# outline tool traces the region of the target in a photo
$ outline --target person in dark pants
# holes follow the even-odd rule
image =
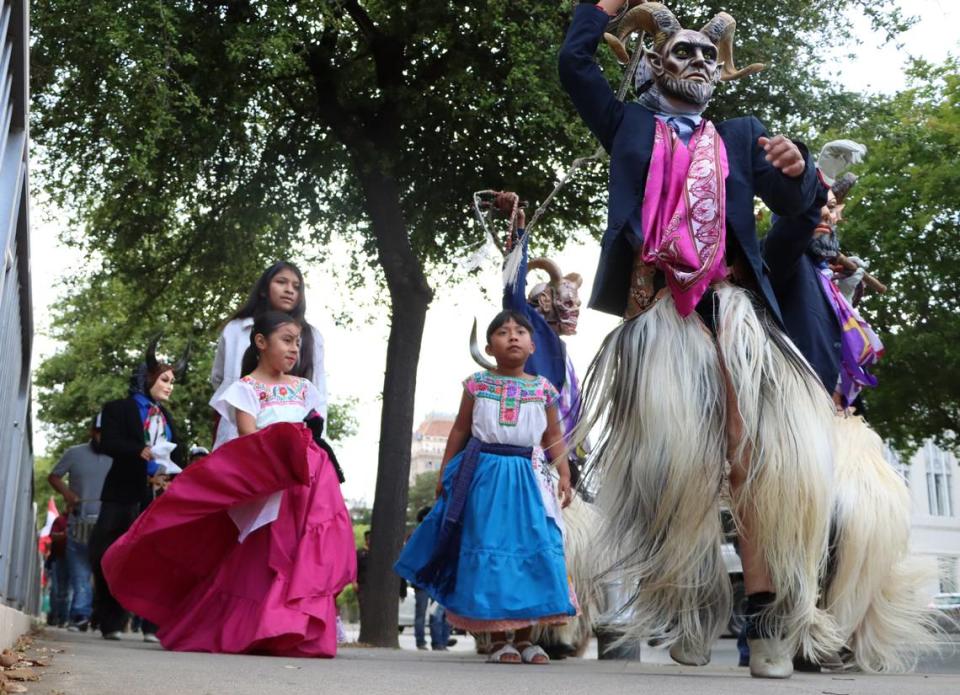
[[[113,461],[100,451],[100,419],[98,415],[91,424],[89,442],[68,449],[48,476],[48,481],[53,488],[63,495],[67,505],[68,518],[65,561],[69,571],[69,579],[72,595],[69,613],[69,630],[85,632],[89,627],[92,605],[92,574],[89,562],[89,538],[99,513],[99,499],[105,478]]]
[[[357,579],[356,577],[355,589],[359,606],[363,600],[363,590],[366,583],[367,566],[369,554],[371,530],[364,531],[364,546],[356,551]]]
[[[100,513],[89,540],[90,556],[95,582],[94,609],[104,639],[119,640],[130,616],[112,595],[101,568],[101,561],[108,548],[127,531],[153,498],[153,486],[164,484],[166,470],[176,470],[182,463],[184,450],[178,443],[172,416],[162,404],[169,400],[177,375],[182,375],[186,365],[186,355],[176,366],[160,362],[155,357],[156,340],[147,351],[146,362],[138,367],[131,380],[130,395],[126,398],[105,403],[101,413],[101,450],[113,459],[103,487]],[[156,641],[156,626],[144,621],[142,627],[145,641]]]
[[[50,596],[50,609],[47,615],[47,624],[51,626],[62,627],[68,623],[69,617],[70,593],[70,578],[66,552],[67,517],[62,514],[55,519],[51,528],[51,548],[46,564],[46,570],[49,578]]]

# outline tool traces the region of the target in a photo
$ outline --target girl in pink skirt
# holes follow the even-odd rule
[[[125,607],[159,625],[158,638],[170,650],[331,657],[337,652],[335,595],[355,579],[356,569],[352,524],[340,491],[337,467],[303,420],[313,413],[319,398],[315,387],[304,378],[288,376],[299,355],[300,324],[288,315],[272,310],[258,317],[251,332],[251,344],[244,358],[243,376],[211,403],[223,417],[235,424],[240,435],[182,473],[169,488],[109,551],[102,562],[111,591]],[[319,432],[323,426],[314,421],[311,428]]]

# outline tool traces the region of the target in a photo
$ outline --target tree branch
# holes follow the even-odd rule
[[[359,4],[358,0],[341,0],[344,8],[357,25],[360,30],[369,43],[373,43],[383,35],[377,28],[372,19],[367,13]]]

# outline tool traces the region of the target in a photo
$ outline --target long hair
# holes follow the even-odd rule
[[[268,310],[256,316],[250,334],[250,343],[243,355],[241,366],[241,376],[245,376],[251,373],[257,366],[259,359],[259,351],[255,342],[256,335],[262,335],[267,338],[280,327],[291,323],[303,326],[302,322],[296,319],[289,314],[273,310]],[[301,351],[302,349],[302,337],[301,339]]]
[[[277,261],[265,270],[252,288],[246,302],[231,315],[228,321],[259,316],[269,311],[275,311],[269,301],[269,288],[273,278],[282,270],[289,270],[296,275],[300,283],[297,303],[288,314],[302,327],[300,357],[291,374],[313,381],[314,373],[314,340],[312,327],[305,318],[306,304],[303,275],[297,266],[288,261]]]

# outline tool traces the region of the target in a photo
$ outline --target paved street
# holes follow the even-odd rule
[[[401,693],[425,695],[471,692],[493,695],[521,693],[537,694],[620,695],[626,693],[748,695],[755,693],[808,693],[818,695],[921,695],[960,692],[960,652],[955,649],[945,657],[927,660],[918,674],[885,676],[856,674],[797,674],[788,681],[762,681],[750,678],[746,669],[737,668],[734,640],[721,640],[715,648],[713,664],[703,668],[677,667],[662,650],[645,649],[642,663],[568,659],[544,667],[486,664],[473,653],[472,639],[460,636],[458,646],[446,653],[415,650],[409,629],[401,638],[402,650],[343,648],[335,660],[305,660],[265,657],[172,653],[131,636],[120,642],[107,642],[94,635],[49,629],[37,645],[59,650],[40,683],[31,684],[30,693],[73,695],[223,695],[315,693],[370,695]]]

